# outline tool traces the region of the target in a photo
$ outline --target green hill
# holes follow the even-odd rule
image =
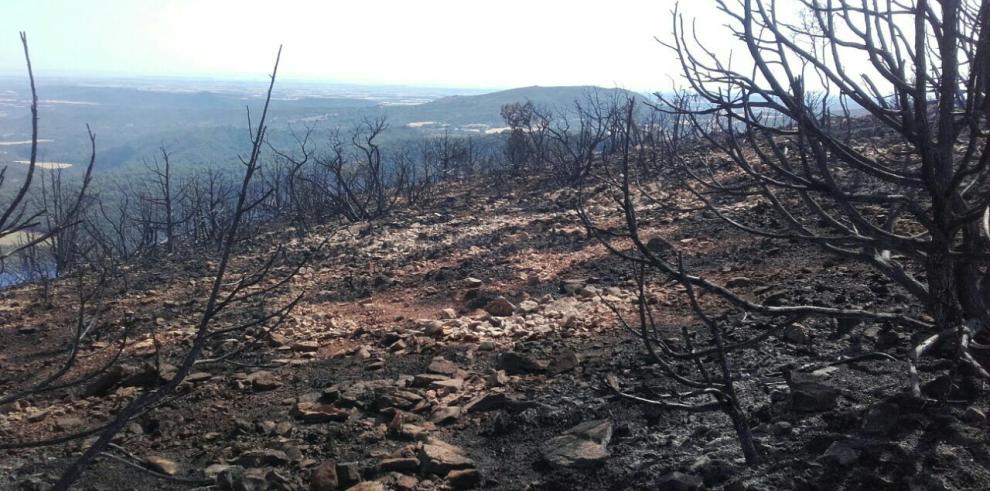
[[[421,105],[392,108],[389,112],[395,122],[430,121],[452,125],[481,124],[492,126],[502,126],[500,111],[502,106],[509,103],[532,101],[535,105],[556,108],[572,109],[575,101],[597,96],[604,102],[614,97],[630,97],[642,101],[646,99],[640,94],[623,89],[588,86],[561,86],[551,87],[531,86],[478,95],[459,95],[444,97]]]

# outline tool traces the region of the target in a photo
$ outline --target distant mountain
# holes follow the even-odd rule
[[[395,120],[416,121],[429,121],[451,125],[483,124],[491,126],[502,126],[500,112],[503,105],[519,102],[532,101],[535,105],[561,109],[572,109],[576,100],[584,100],[589,96],[597,95],[603,102],[613,98],[633,98],[641,101],[645,100],[643,95],[623,89],[591,86],[556,86],[552,87],[530,86],[477,95],[459,95],[444,97],[424,104],[402,108],[395,108],[389,113]]]
[[[260,111],[260,95],[250,83],[197,86],[191,82],[178,88],[165,82],[144,81],[141,86],[75,84],[64,82],[40,86],[40,137],[46,141],[38,148],[41,161],[73,164],[78,170],[90,155],[86,126],[87,122],[97,135],[98,169],[104,170],[137,164],[155,157],[163,143],[171,150],[174,161],[196,166],[234,163],[248,145],[245,105]],[[315,126],[314,142],[320,141],[326,132],[339,127],[346,135],[365,118],[386,117],[390,128],[380,136],[380,143],[411,141],[446,130],[456,135],[482,136],[495,134],[505,125],[500,114],[502,105],[526,101],[560,110],[573,110],[574,102],[596,96],[602,100],[631,97],[643,100],[643,96],[630,91],[589,86],[544,87],[534,86],[474,95],[458,89],[440,93],[395,88],[294,86],[272,101],[268,138],[273,145],[287,150],[298,145],[289,128],[302,132],[307,126]],[[21,80],[0,78],[0,165],[28,159],[30,145],[20,143],[30,139],[29,96]]]

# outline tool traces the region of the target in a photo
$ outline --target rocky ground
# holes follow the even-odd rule
[[[314,490],[545,489],[984,489],[990,486],[990,455],[982,381],[936,378],[947,367],[937,356],[925,361],[921,369],[930,393],[951,393],[948,403],[930,404],[907,396],[906,350],[917,336],[888,326],[809,319],[733,360],[743,400],[767,463],[753,470],[746,467],[728,419],[721,414],[664,412],[614,396],[602,379],[617,380],[624,391],[648,397],[670,387],[636,338],[622,329],[608,305],[631,314],[637,298],[628,267],[587,236],[565,193],[530,190],[502,196],[482,187],[452,190],[426,211],[403,210],[385,221],[337,229],[323,255],[302,271],[293,288],[308,292],[289,320],[275,332],[230,336],[222,348],[262,342],[234,363],[206,364],[184,382],[178,395],[134,421],[117,439],[114,454],[145,469],[103,457],[81,478],[79,489],[310,489]],[[197,321],[211,264],[189,259],[157,263],[153,272],[136,267],[126,292],[107,306],[104,323],[137,325],[119,366],[66,393],[32,396],[0,407],[0,445],[73,433],[105,421],[115,408],[168,378]],[[907,312],[917,309],[892,285],[856,265],[781,243],[741,236],[700,211],[644,214],[644,226],[688,253],[687,266],[761,300],[866,307],[882,303]],[[0,396],[56,366],[73,323],[71,310],[38,306],[36,286],[3,291],[0,312]],[[0,489],[44,489],[88,440],[35,449],[0,450]],[[675,345],[683,326],[698,327],[676,286],[655,280],[649,293]],[[259,251],[277,242],[300,248],[332,233],[321,227],[304,236],[283,229],[258,237],[254,247]],[[734,314],[729,337],[741,339],[768,327],[758,319]],[[97,366],[111,349],[97,335],[86,348],[80,366]],[[611,210],[604,200],[592,202],[590,213],[607,220]],[[72,302],[71,286],[57,288],[55,305]],[[873,351],[890,354],[845,364],[851,355]],[[202,479],[201,485],[160,478],[144,469],[167,476]],[[246,264],[260,256],[253,248],[238,259]]]

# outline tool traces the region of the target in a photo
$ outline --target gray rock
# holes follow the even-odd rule
[[[750,278],[741,276],[730,278],[726,283],[726,287],[731,288],[743,288],[751,286],[753,282]]]
[[[427,368],[427,371],[431,373],[445,375],[449,377],[456,376],[460,369],[455,363],[440,357],[438,357],[433,359]]]
[[[613,427],[611,422],[607,420],[593,420],[578,425],[568,430],[559,436],[551,439],[541,446],[541,454],[546,461],[555,467],[585,468],[601,464],[609,455],[607,446],[612,436]]]
[[[491,393],[477,397],[470,401],[463,407],[463,411],[471,414],[475,413],[491,411],[503,409],[513,413],[518,413],[530,408],[541,407],[540,403],[533,401],[529,401],[502,393]]]
[[[971,406],[966,409],[961,418],[961,420],[975,426],[982,426],[986,425],[987,415],[975,406]]]
[[[271,372],[265,371],[256,371],[247,376],[246,380],[251,384],[252,388],[256,391],[265,391],[274,389],[281,386],[281,382]]]
[[[784,421],[780,421],[773,423],[770,428],[771,433],[777,436],[785,436],[791,434],[793,431],[793,426],[790,422]]]
[[[675,471],[662,476],[655,482],[655,489],[658,491],[691,491],[700,490],[703,485],[703,480],[698,476]]]
[[[569,350],[565,350],[549,362],[547,369],[552,373],[561,373],[572,370],[580,364],[580,361],[575,352]]]
[[[238,465],[246,467],[282,466],[289,463],[289,459],[285,452],[279,450],[269,449],[263,449],[261,450],[251,450],[244,452],[237,457],[233,462]]]
[[[245,469],[241,466],[226,466],[217,473],[215,479],[215,483],[218,489],[226,491],[232,491],[236,489],[241,489]]]
[[[537,359],[531,355],[512,351],[503,353],[499,358],[498,363],[498,368],[504,370],[509,374],[517,374],[536,373],[545,371],[547,367],[547,362]]]
[[[793,344],[806,344],[810,341],[810,337],[805,327],[800,325],[794,325],[785,331],[784,336],[784,340]]]
[[[532,300],[526,300],[519,303],[519,308],[522,312],[527,313],[531,313],[537,311],[539,308],[539,304]]]
[[[843,466],[848,466],[853,464],[858,461],[861,455],[860,451],[851,447],[847,444],[842,442],[833,442],[826,450],[825,452],[818,457],[818,460],[827,463]]]
[[[886,434],[892,431],[897,425],[897,420],[900,415],[900,409],[896,404],[888,403],[881,403],[871,407],[864,416],[862,423],[862,429],[868,433],[879,434]]]
[[[689,469],[691,474],[702,476],[705,486],[714,486],[724,482],[731,478],[736,471],[735,465],[723,459],[714,459],[706,455],[702,455],[693,462]]]
[[[385,486],[381,482],[375,481],[365,481],[357,484],[348,488],[347,487],[347,491],[386,491]]]
[[[838,391],[834,388],[822,382],[820,377],[798,372],[791,372],[788,381],[791,391],[791,402],[794,410],[805,412],[818,412],[831,410],[836,406]]]

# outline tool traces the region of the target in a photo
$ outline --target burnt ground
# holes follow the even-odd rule
[[[747,469],[728,418],[721,414],[666,411],[615,396],[602,381],[613,375],[625,392],[652,398],[672,387],[638,340],[620,326],[608,303],[633,319],[636,297],[629,267],[588,236],[564,194],[525,189],[504,196],[482,187],[450,189],[427,210],[402,210],[382,222],[340,228],[318,227],[304,235],[288,228],[259,235],[235,262],[239,268],[254,263],[278,242],[299,251],[333,233],[327,247],[295,280],[292,292],[306,292],[303,300],[275,333],[232,334],[211,347],[218,352],[261,341],[232,362],[202,365],[166,403],[140,416],[116,440],[114,455],[174,476],[205,479],[215,484],[197,485],[171,480],[101,457],[81,478],[78,489],[348,489],[693,489],[986,489],[990,480],[990,461],[983,384],[961,375],[944,403],[909,398],[906,350],[922,335],[886,325],[811,318],[732,358],[742,400],[765,458],[763,466]],[[208,288],[212,263],[201,259],[168,258],[128,270],[126,285],[117,280],[101,322],[80,356],[80,367],[96,367],[115,350],[109,333],[128,323],[134,330],[121,361],[125,367],[64,391],[30,396],[0,408],[0,446],[69,434],[101,424],[118,407],[161,382],[186,347]],[[749,238],[701,211],[655,212],[643,213],[646,234],[661,234],[685,254],[687,267],[756,300],[916,311],[905,294],[861,266],[786,242]],[[38,286],[6,290],[0,303],[0,395],[27,384],[58,366],[73,325],[74,286],[59,284],[49,307],[40,302]],[[0,450],[0,489],[45,489],[89,440],[82,439],[49,447]],[[677,287],[654,277],[649,292],[658,320],[674,346],[684,346],[683,335],[706,337]],[[724,319],[730,340],[741,340],[770,327],[764,320],[732,312]],[[938,389],[948,363],[933,355],[920,368],[930,390]],[[588,209],[606,222],[615,216],[602,198]],[[787,384],[792,370],[812,379],[810,389]],[[829,364],[866,352],[887,353],[851,363]],[[505,313],[490,304],[500,296],[513,304]]]

